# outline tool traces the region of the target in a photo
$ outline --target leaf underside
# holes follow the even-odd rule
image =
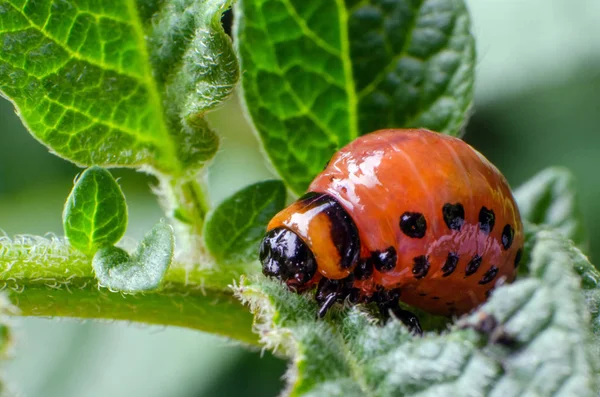
[[[129,166],[148,166],[173,174],[192,172],[213,156],[218,146],[217,136],[210,130],[202,115],[231,93],[238,76],[238,68],[231,44],[220,24],[220,15],[229,5],[228,0],[213,0],[198,2],[193,0],[147,1],[120,0],[108,2],[87,2],[75,0],[54,1],[0,0],[0,91],[14,103],[23,121],[35,137],[59,155],[80,165]]]
[[[235,36],[243,74],[242,81],[244,101],[256,129],[273,164],[288,186],[296,193],[301,194],[335,151],[358,136],[381,128],[422,127],[454,135],[460,134],[472,100],[475,56],[467,10],[462,0],[368,0],[364,1],[276,0],[242,0],[237,3]]]
[[[135,252],[131,255],[121,248],[111,246],[103,248],[97,252],[92,261],[92,265],[100,286],[116,291],[129,292],[137,292],[157,289],[172,261],[174,252],[174,238],[171,226],[160,221],[144,236]]]

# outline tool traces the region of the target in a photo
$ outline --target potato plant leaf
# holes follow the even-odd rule
[[[584,249],[587,245],[587,238],[580,210],[572,174],[566,169],[558,167],[553,167],[540,172],[520,187],[514,192],[522,217],[526,220],[536,225],[545,225],[552,228],[567,238],[573,240],[576,245]]]
[[[211,131],[203,117],[204,112],[211,109],[230,93],[238,77],[238,66],[231,44],[220,24],[221,13],[230,5],[228,0],[180,0],[158,1],[153,0],[79,1],[74,0],[52,1],[0,0],[0,91],[14,103],[23,121],[35,137],[59,155],[80,165],[127,166],[148,166],[173,175],[191,172],[214,155],[218,145],[217,136]]]
[[[405,127],[423,127],[454,135],[460,134],[472,101],[475,57],[468,13],[463,0],[331,0],[239,0],[236,10],[235,42],[240,56],[244,99],[248,112],[273,164],[288,186],[296,193],[302,193],[316,174],[322,170],[334,151],[360,135],[382,128]]]
[[[597,396],[599,357],[589,326],[590,316],[577,268],[585,262],[587,271],[595,272],[592,267],[565,238],[555,232],[539,231],[531,253],[530,276],[497,288],[488,302],[441,333],[428,333],[422,338],[412,336],[400,322],[393,320],[383,326],[374,322],[364,308],[350,308],[334,314],[325,320],[315,321],[316,306],[309,297],[297,295],[288,291],[278,283],[263,279],[256,281],[242,280],[237,292],[241,299],[249,304],[254,313],[262,341],[269,347],[293,358],[287,377],[288,383],[287,394],[291,396],[458,396],[486,395],[494,397],[541,396]]]
[[[268,222],[285,205],[286,191],[284,184],[277,180],[270,180],[251,185],[237,192],[222,202],[209,216],[205,224],[204,235],[206,246],[214,258],[220,263],[245,263],[257,259],[259,242],[264,234]]]
[[[88,255],[92,255],[101,247],[117,243],[124,234],[127,227],[128,215],[125,198],[121,189],[109,171],[97,166],[93,166],[83,172],[76,182],[66,202],[63,214],[63,225],[65,234],[71,245]]]
[[[123,249],[111,246],[100,249],[95,255],[92,262],[93,268],[100,285],[116,291],[129,292],[147,291],[157,289],[171,263],[174,252],[174,238],[171,226],[160,221],[144,236],[135,252],[131,256]]]

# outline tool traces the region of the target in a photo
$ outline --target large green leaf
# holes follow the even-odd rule
[[[573,240],[576,245],[582,248],[587,247],[587,237],[579,205],[572,174],[565,168],[553,167],[540,172],[524,184],[515,190],[515,195],[522,217],[526,220],[536,225],[544,225],[552,228],[567,238]]]
[[[297,193],[304,191],[310,181],[324,166],[335,150],[362,134],[381,128],[404,127],[423,127],[458,136],[466,118],[472,99],[475,58],[468,13],[462,0],[330,0],[240,0],[236,9],[235,37],[241,60],[245,104],[273,164],[288,185]]]
[[[116,181],[108,171],[100,167],[94,166],[86,170],[78,179],[66,202],[63,214],[63,223],[65,235],[69,240],[70,244],[84,253],[92,256],[100,247],[114,244],[119,241],[126,231],[128,219],[127,207],[124,195]]]
[[[316,305],[309,297],[293,294],[276,282],[263,280],[256,282],[243,281],[238,290],[239,297],[250,304],[256,314],[263,343],[293,358],[288,377],[289,394],[293,396],[482,396],[598,396],[598,349],[594,345],[589,325],[591,308],[595,320],[598,315],[596,306],[587,306],[582,291],[599,291],[589,282],[582,283],[576,273],[598,276],[595,270],[572,244],[555,232],[539,231],[536,237],[529,265],[530,277],[497,288],[488,302],[441,334],[428,333],[422,338],[412,336],[400,322],[392,320],[385,327],[374,323],[366,311],[356,307],[336,313],[327,321],[315,321]],[[580,271],[584,263],[585,271]]]
[[[0,0],[0,91],[15,104],[22,119],[35,137],[59,155],[81,165],[151,166],[163,172],[178,174],[193,171],[214,154],[218,145],[218,138],[208,127],[202,115],[230,93],[238,77],[237,63],[231,45],[220,24],[221,13],[229,6],[229,0],[172,0],[168,1],[148,0],[83,1],[79,0]]]
[[[244,188],[222,202],[208,217],[203,233],[206,245],[213,257],[220,263],[246,263],[257,259],[259,242],[265,232],[269,220],[284,207],[286,196],[286,190],[284,184],[276,179],[257,183]]]

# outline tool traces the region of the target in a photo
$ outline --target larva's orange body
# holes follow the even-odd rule
[[[268,226],[268,232],[261,249],[264,274],[279,277],[295,288],[303,290],[318,282],[317,298],[322,304],[323,313],[334,302],[348,296],[355,301],[375,301],[392,310],[390,302],[398,299],[408,304],[435,314],[449,315],[465,313],[483,302],[496,283],[513,281],[521,254],[524,237],[519,212],[506,180],[494,166],[479,153],[459,139],[420,129],[416,130],[384,130],[360,137],[335,154],[326,168],[310,185],[309,194],[275,216]],[[300,261],[276,247],[309,251]]]

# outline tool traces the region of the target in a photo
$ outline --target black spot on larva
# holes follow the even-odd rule
[[[514,230],[508,223],[503,229],[502,235],[501,238],[502,244],[505,250],[508,250],[512,244],[514,236]]]
[[[480,281],[479,280],[479,284],[483,285],[488,283],[492,281],[496,276],[499,270],[496,266],[492,265],[484,275]]]
[[[383,251],[376,251],[372,253],[372,257],[375,268],[380,272],[386,272],[390,271],[395,268],[396,263],[397,259],[397,254],[395,249],[392,245]]]
[[[440,297],[436,296],[432,297],[433,300],[440,300]]]
[[[519,249],[516,254],[514,262],[515,269],[518,266],[521,260],[522,254],[523,249]]]
[[[361,258],[358,263],[354,271],[354,277],[358,280],[365,280],[371,277],[373,273],[373,260],[370,258]]]
[[[473,257],[467,265],[465,272],[465,276],[469,276],[473,274],[477,271],[480,266],[482,261],[482,257],[477,254],[473,256]]]
[[[443,276],[444,277],[451,275],[456,268],[459,260],[459,258],[458,254],[451,252],[450,252],[447,257],[446,261],[442,268]]]
[[[480,230],[487,234],[491,233],[493,229],[495,222],[495,215],[493,210],[482,207],[479,214],[479,224]]]
[[[412,270],[413,276],[417,279],[423,278],[427,275],[430,265],[429,261],[427,256],[422,255],[413,258],[413,262],[414,262]]]
[[[454,230],[460,230],[464,222],[465,214],[463,205],[459,203],[453,204],[447,203],[442,207],[442,212],[444,221],[449,229]]]
[[[427,293],[419,293],[419,296],[423,297],[427,296]]]
[[[406,212],[401,215],[400,221],[400,227],[403,233],[408,236],[412,238],[420,238],[424,237],[426,232],[427,226],[425,217],[422,213],[414,212]]]
[[[456,303],[453,301],[448,301],[450,302],[446,302],[446,306],[452,306]]]

